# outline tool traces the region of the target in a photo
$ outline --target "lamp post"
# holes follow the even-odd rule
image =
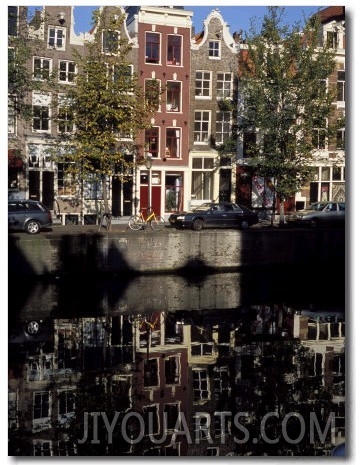
[[[148,214],[150,213],[151,209],[151,192],[152,182],[151,175],[151,171],[153,160],[151,155],[149,153],[148,156],[146,158],[146,167],[148,171],[148,195],[147,210]]]

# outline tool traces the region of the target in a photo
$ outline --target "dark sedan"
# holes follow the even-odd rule
[[[189,228],[198,231],[202,230],[204,228],[239,228],[246,229],[253,225],[258,223],[258,214],[246,207],[235,203],[205,203],[190,212],[177,214],[175,217],[174,224],[176,228]]]

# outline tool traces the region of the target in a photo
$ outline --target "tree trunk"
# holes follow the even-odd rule
[[[100,225],[99,226],[99,230],[100,230],[104,227],[107,231],[111,231],[112,216],[109,209],[109,205],[107,195],[107,189],[106,176],[102,174],[102,196],[104,204],[104,212],[101,217]]]

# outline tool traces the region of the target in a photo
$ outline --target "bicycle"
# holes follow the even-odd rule
[[[139,210],[139,214],[131,216],[128,221],[128,225],[130,229],[135,230],[145,229],[148,222],[153,230],[159,230],[165,227],[165,220],[160,216],[155,214],[154,210],[151,208],[145,219],[143,211],[149,209],[143,209]]]

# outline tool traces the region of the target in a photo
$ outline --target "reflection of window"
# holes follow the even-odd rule
[[[165,374],[166,384],[179,384],[180,380],[180,374],[179,357],[177,356],[173,356],[165,360]]]
[[[159,63],[160,51],[160,42],[159,33],[147,32],[146,35],[146,51],[145,62],[148,63]]]
[[[33,70],[34,78],[40,80],[44,80],[49,79],[50,75],[50,72],[51,60],[46,58],[40,58],[34,57],[33,66]]]
[[[211,73],[206,71],[198,71],[196,72],[195,83],[195,96],[198,97],[210,97],[211,85]]]
[[[63,82],[72,83],[74,82],[76,71],[76,67],[75,62],[69,61],[60,61],[59,64],[59,81]]]
[[[217,80],[216,84],[217,92],[217,97],[222,98],[229,98],[232,96],[231,95],[232,73],[217,73]]]
[[[181,63],[181,52],[182,36],[174,35],[168,35],[167,52],[167,64],[180,65]]]
[[[179,412],[179,404],[175,403],[173,404],[165,404],[164,407],[164,412],[166,416],[166,430],[174,430],[176,426],[178,418]]]
[[[180,82],[168,81],[167,84],[166,106],[167,111],[178,112],[180,111],[180,100],[181,84]]]
[[[213,343],[196,343],[191,345],[191,354],[194,356],[208,356],[212,355],[213,351]]]
[[[229,112],[224,111],[220,111],[216,113],[216,142],[219,143],[223,143],[228,139],[230,138],[231,134],[231,113]]]
[[[33,419],[40,419],[49,418],[50,416],[50,396],[48,391],[43,391],[39,392],[35,392],[34,394],[33,401]]]
[[[218,41],[210,41],[209,44],[209,57],[220,57],[220,42]]]
[[[345,128],[343,128],[337,130],[337,143],[336,148],[339,149],[345,149]]]
[[[155,359],[144,360],[144,386],[146,387],[153,386],[157,386],[158,384],[158,361],[159,360]]]
[[[152,406],[147,406],[143,407],[143,413],[145,430],[145,434],[148,435],[155,435],[159,433],[159,421],[158,406],[156,405],[150,405]]]
[[[8,35],[13,36],[17,36],[18,13],[18,7],[16,6],[8,6]]]
[[[194,143],[208,143],[210,131],[210,111],[195,111],[194,132]]]
[[[166,157],[180,157],[180,129],[174,128],[167,128],[166,133]]]
[[[195,369],[192,371],[193,375],[193,393],[194,401],[207,400],[210,398],[209,384],[209,380],[208,375],[206,369]]]
[[[72,391],[60,391],[58,395],[58,403],[59,415],[66,415],[75,411],[75,399],[74,392]]]
[[[15,124],[16,122],[14,104],[14,102],[9,96],[8,101],[8,134],[15,134],[15,129],[16,125]]]
[[[61,28],[49,27],[48,34],[48,48],[55,48],[61,50],[65,50],[65,28]]]
[[[33,449],[34,447],[34,456],[52,456],[52,445],[51,441],[45,441],[37,440],[34,444]]]

